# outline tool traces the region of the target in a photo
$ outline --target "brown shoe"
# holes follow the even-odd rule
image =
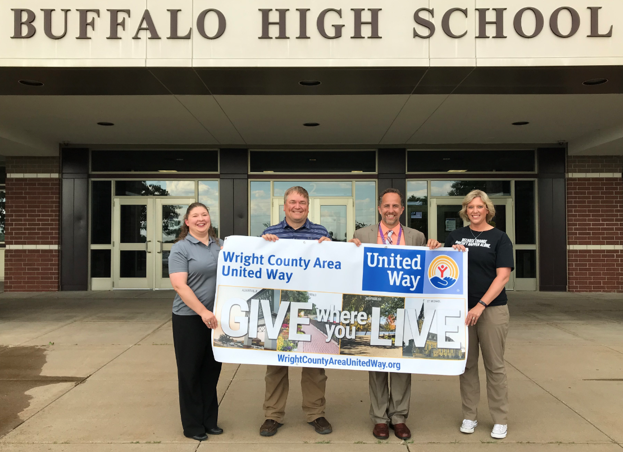
[[[308,424],[312,425],[315,429],[316,432],[320,434],[328,434],[332,433],[332,428],[331,424],[327,421],[325,417],[320,417],[311,422],[308,422]]]
[[[267,437],[275,435],[277,432],[278,428],[280,428],[283,424],[279,423],[276,421],[271,419],[267,419],[262,425],[260,428],[260,435],[263,436]]]
[[[391,427],[394,431],[396,437],[402,440],[410,439],[411,437],[411,433],[409,429],[406,425],[405,423],[396,424],[394,425],[390,423],[390,429]]]
[[[373,436],[378,439],[383,440],[385,440],[389,438],[389,429],[387,424],[383,423],[378,423],[380,424],[375,424],[373,431]]]

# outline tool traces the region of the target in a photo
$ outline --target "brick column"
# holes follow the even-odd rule
[[[7,171],[6,187],[5,266],[5,292],[59,291],[59,252],[60,200],[59,158],[55,157],[7,157],[6,165]]]
[[[623,293],[623,156],[569,156],[568,161],[567,188],[568,236],[568,263],[569,292],[608,292]]]

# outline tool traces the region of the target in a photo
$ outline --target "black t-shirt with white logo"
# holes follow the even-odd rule
[[[451,232],[443,246],[450,247],[455,244],[461,244],[469,249],[468,256],[468,305],[471,310],[487,291],[496,276],[496,269],[508,267],[514,270],[513,246],[507,234],[496,228],[484,232],[470,231],[470,227],[463,227]],[[499,306],[507,304],[507,296],[504,290],[488,306]]]

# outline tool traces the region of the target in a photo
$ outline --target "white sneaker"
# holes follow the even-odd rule
[[[474,433],[475,429],[478,424],[477,420],[471,421],[473,420],[464,419],[460,428],[460,432],[468,434]]]
[[[505,424],[495,424],[493,428],[491,433],[491,437],[498,439],[502,439],[506,437],[507,435],[507,425]]]

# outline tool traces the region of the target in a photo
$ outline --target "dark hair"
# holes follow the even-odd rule
[[[200,202],[196,202],[189,205],[186,212],[182,222],[180,233],[175,242],[185,239],[189,232],[189,228],[186,224],[186,220],[188,219],[190,212],[194,209],[198,207],[204,208],[209,214],[209,210],[207,206]],[[215,240],[214,241],[218,243],[218,238],[214,229],[211,222],[208,232],[209,237]]]
[[[378,205],[380,206],[381,205],[383,196],[389,193],[394,193],[400,195],[401,205],[403,208],[405,204],[403,195],[402,194],[399,189],[393,188],[388,188],[383,191],[379,197]]]

